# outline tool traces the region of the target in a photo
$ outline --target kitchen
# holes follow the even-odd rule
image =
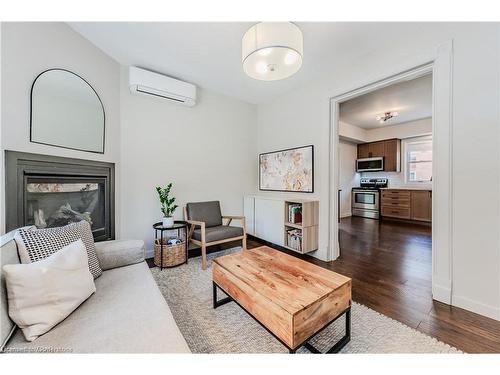
[[[341,190],[340,209],[341,217],[357,216],[381,220],[392,218],[417,223],[431,223],[432,176],[432,75],[427,75],[410,81],[404,81],[352,99],[340,105],[340,122],[339,127]]]
[[[411,80],[399,82],[354,98],[340,104],[339,125],[339,158],[340,162],[339,191],[339,240],[341,253],[339,267],[349,263],[349,270],[368,281],[370,277],[387,279],[387,283],[398,284],[413,288],[411,293],[430,294],[432,263],[432,116],[432,75],[428,74]]]

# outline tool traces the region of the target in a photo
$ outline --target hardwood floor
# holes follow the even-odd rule
[[[340,234],[341,258],[332,262],[324,262],[308,256],[299,256],[307,260],[350,277],[353,279],[352,291],[354,300],[409,326],[469,353],[481,353],[500,352],[500,322],[454,307],[432,300],[431,287],[431,227],[396,222],[382,221],[353,217],[341,219]],[[248,248],[261,246],[260,241],[248,240]]]

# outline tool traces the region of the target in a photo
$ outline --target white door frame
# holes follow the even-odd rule
[[[440,46],[431,58],[416,64],[411,68],[386,78],[370,82],[355,89],[330,98],[330,133],[329,156],[329,234],[328,259],[335,260],[339,255],[337,194],[339,180],[339,104],[353,98],[398,82],[414,78],[429,73],[433,73],[433,108],[432,113],[433,153],[432,234],[432,290],[433,298],[447,304],[451,304],[452,288],[452,233],[453,223],[452,150],[452,83],[453,43],[449,41]]]

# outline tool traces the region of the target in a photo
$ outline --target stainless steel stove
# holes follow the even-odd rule
[[[379,219],[380,215],[380,188],[387,187],[388,183],[388,178],[360,178],[360,187],[356,187],[352,188],[352,215],[375,219]]]

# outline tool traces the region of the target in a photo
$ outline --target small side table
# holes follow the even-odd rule
[[[158,232],[160,232],[160,252],[161,264],[160,269],[163,270],[163,268],[171,268],[176,267],[180,265],[188,263],[188,245],[187,241],[188,231],[188,223],[184,221],[175,221],[173,227],[164,227],[161,222],[156,223],[152,226],[155,231],[155,240],[159,239],[158,238]],[[177,230],[177,236],[181,238],[180,234],[181,229],[184,229],[184,238],[186,249],[186,255],[185,262],[171,267],[163,266],[163,256],[164,246],[167,247],[163,242],[164,236],[163,232],[168,231]]]

